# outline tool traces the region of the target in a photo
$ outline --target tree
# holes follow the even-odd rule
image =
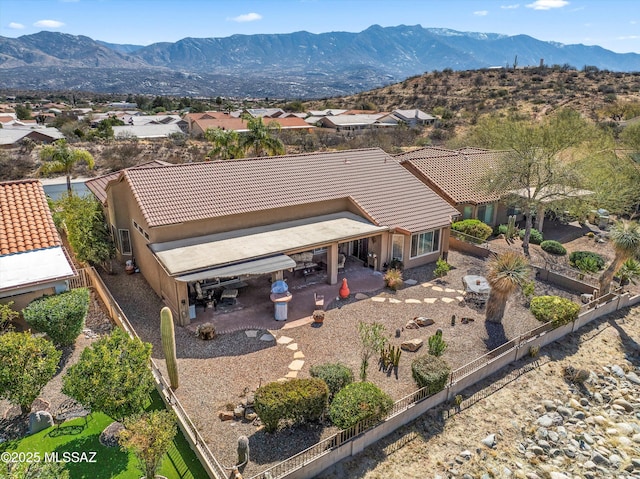
[[[31,106],[28,102],[24,105],[16,105],[15,110],[16,116],[18,120],[28,120],[32,118],[32,111]]]
[[[95,265],[101,265],[113,258],[115,251],[101,205],[93,196],[80,197],[71,195],[60,199],[52,204],[52,209],[55,223],[58,228],[64,230],[77,259],[82,262],[88,262]]]
[[[248,132],[242,134],[240,138],[240,145],[244,152],[251,150],[256,157],[267,155],[277,155],[285,153],[284,145],[281,140],[273,135],[280,130],[280,125],[276,122],[272,121],[267,124],[264,123],[261,117],[249,118],[247,121]]]
[[[528,281],[530,272],[528,260],[523,256],[517,253],[509,251],[495,257],[490,261],[487,279],[491,288],[486,310],[486,321],[501,323],[504,315],[507,301],[516,288],[521,287]]]
[[[0,463],[0,479],[70,479],[69,471],[65,469],[65,464],[61,462],[6,462]]]
[[[614,246],[615,256],[612,262],[604,272],[600,279],[600,294],[608,294],[611,283],[616,272],[620,269],[624,262],[640,252],[640,224],[635,221],[620,220],[610,229],[610,240]]]
[[[384,325],[376,322],[372,323],[358,322],[358,331],[361,343],[361,358],[360,377],[361,381],[366,381],[367,375],[367,371],[369,360],[373,354],[380,353],[387,343],[387,339],[384,335],[385,329]]]
[[[224,130],[220,128],[213,129],[207,129],[204,136],[213,146],[208,155],[212,157],[216,157],[224,160],[238,158],[242,158],[244,155],[243,150],[239,144],[239,136],[237,131],[233,130]]]
[[[167,410],[151,412],[125,419],[125,428],[120,434],[120,443],[123,449],[132,451],[138,459],[141,469],[147,479],[153,479],[163,457],[169,449],[177,432],[175,415]]]
[[[504,150],[493,167],[488,170],[482,182],[485,189],[490,192],[503,194],[510,191],[521,190],[523,196],[515,197],[516,201],[522,206],[526,216],[525,231],[522,245],[525,255],[529,256],[529,242],[531,230],[533,226],[532,215],[537,214],[540,221],[544,216],[544,212],[547,202],[570,198],[575,189],[581,186],[581,178],[567,157],[582,143],[588,138],[589,128],[586,122],[577,112],[570,110],[563,110],[554,116],[540,123],[514,118],[505,119],[494,116],[480,121],[471,134],[470,140],[476,147]]]
[[[61,139],[54,142],[53,144],[43,147],[40,153],[40,157],[44,162],[39,171],[41,174],[62,173],[66,174],[68,196],[72,196],[71,181],[71,174],[78,163],[85,163],[91,170],[95,164],[93,156],[87,150],[81,149],[70,148],[65,140]]]
[[[54,376],[62,353],[56,349],[51,342],[43,338],[35,338],[28,332],[19,333],[15,332],[10,332],[0,336],[0,396],[13,404],[19,405],[23,414],[28,414],[34,401],[42,389]]]
[[[63,378],[62,392],[95,411],[100,411],[121,423],[126,417],[142,412],[155,383],[149,365],[152,345],[129,337],[127,333],[120,329],[116,329],[109,336],[101,338],[90,347],[84,349],[78,362],[69,368],[67,373]]]

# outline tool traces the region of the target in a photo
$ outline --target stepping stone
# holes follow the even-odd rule
[[[430,304],[434,304],[437,300],[437,298],[425,298],[424,301],[425,303]]]
[[[432,289],[432,290],[441,292],[444,291],[442,287],[437,286],[433,286]]]
[[[246,330],[245,333],[246,336],[250,338],[256,338],[257,336],[258,331],[256,330]]]
[[[305,357],[302,351],[296,351],[294,354],[294,359],[304,359]]]
[[[298,346],[297,343],[292,343],[288,345],[287,344],[286,348],[293,351],[297,351],[298,350]]]
[[[382,297],[372,297],[371,300],[375,302],[382,302],[386,301],[386,298]]]
[[[397,304],[402,302],[403,301],[393,298],[389,298],[389,302],[393,304]]]
[[[424,283],[422,283],[421,286],[427,288],[425,287],[429,287],[433,286],[432,283],[428,282]]]
[[[304,361],[299,359],[291,362],[288,368],[293,371],[300,371],[304,365]]]
[[[410,304],[420,304],[423,303],[419,300],[415,299],[407,299],[406,298],[405,303]]]
[[[442,300],[442,301],[446,303],[450,303],[456,301],[452,298],[445,297],[440,299]]]
[[[283,337],[278,338],[277,343],[280,344],[288,344],[292,342],[293,340],[294,339],[285,336],[281,336]]]
[[[299,371],[289,371],[284,377],[288,379],[297,378],[298,372]]]
[[[457,296],[454,298],[460,302],[464,301],[464,297],[462,296]]]
[[[282,383],[287,382],[288,380],[288,378],[284,377],[282,378],[277,379],[277,382]]]
[[[275,339],[275,338],[272,334],[266,333],[259,338],[262,341],[274,341]]]
[[[363,300],[368,299],[368,295],[367,295],[363,293],[356,293],[355,295],[355,299],[358,300]]]
[[[409,279],[404,281],[404,284],[409,286],[413,286],[417,284],[417,280],[411,279]]]
[[[456,290],[456,292],[460,294],[464,294],[466,292],[462,290]]]
[[[454,289],[449,288],[445,288],[445,292],[449,293],[453,293],[457,291]]]

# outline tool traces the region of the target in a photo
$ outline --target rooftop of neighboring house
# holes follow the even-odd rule
[[[435,120],[436,118],[433,116],[418,109],[413,109],[409,110],[394,110],[392,113],[397,115],[403,118],[410,119],[415,119],[425,121]]]
[[[118,139],[135,138],[144,138],[148,139],[155,138],[166,138],[173,134],[185,134],[183,132],[177,123],[165,124],[147,123],[145,124],[117,126],[113,126],[114,137]]]
[[[235,118],[227,116],[220,118],[193,118],[192,123],[197,124],[202,131],[209,129],[221,128],[227,130],[234,130],[240,132],[248,131],[247,121],[241,118]],[[281,129],[294,129],[303,128],[308,129],[312,127],[303,119],[296,117],[287,117],[285,118],[264,118],[263,123],[268,124],[272,122],[277,123]]]
[[[500,195],[496,193],[489,193],[482,188],[481,181],[488,169],[495,165],[502,152],[473,148],[465,148],[454,150],[436,147],[426,147],[393,156],[394,158],[411,171],[419,178],[437,191],[451,203],[456,204],[477,204],[494,202],[500,199]]]
[[[149,167],[132,168],[123,170],[118,180],[127,182],[149,227],[156,227],[313,203],[348,198],[376,225],[401,228],[413,232],[444,227],[450,224],[451,218],[457,211],[381,149],[373,148],[335,152],[327,152]]]
[[[20,180],[20,181],[0,182],[0,256],[48,248],[62,244],[54,224],[52,217],[42,185],[39,180]]]

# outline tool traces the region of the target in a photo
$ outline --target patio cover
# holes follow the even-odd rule
[[[65,280],[76,275],[61,246],[0,256],[0,292],[21,288],[28,288],[34,285]]]
[[[296,262],[288,256],[281,254],[271,257],[258,259],[236,264],[206,270],[201,272],[188,274],[176,277],[176,281],[187,282],[198,281],[213,278],[225,278],[238,276],[266,274],[295,267]]]
[[[378,234],[389,230],[389,226],[377,226],[357,215],[347,211],[343,212],[262,226],[162,243],[149,244],[150,248],[170,276],[179,276],[257,259],[264,258],[285,252],[303,251],[335,242],[343,242]]]
[[[570,198],[589,196],[594,194],[593,191],[575,188],[567,187],[560,185],[554,185],[541,188],[537,195],[538,200],[542,203],[549,203]],[[525,188],[509,191],[510,194],[526,199],[535,193],[535,187],[528,188],[530,189]]]

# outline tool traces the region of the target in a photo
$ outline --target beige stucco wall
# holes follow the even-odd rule
[[[11,296],[4,297],[0,298],[0,304],[7,304],[12,301],[15,303],[11,306],[11,309],[18,312],[25,308],[30,302],[36,299],[46,295],[55,295],[55,287],[51,287],[27,293]]]

